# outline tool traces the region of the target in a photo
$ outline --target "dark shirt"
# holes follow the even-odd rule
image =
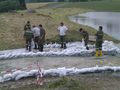
[[[96,40],[103,40],[103,35],[104,37],[103,31],[97,31],[96,35],[95,33],[96,37]]]
[[[40,37],[44,37],[46,33],[44,29],[42,28],[40,28]]]
[[[31,25],[30,24],[26,24],[24,27],[24,31],[29,30],[27,29],[31,29]]]
[[[88,40],[89,39],[89,35],[87,31],[83,31],[82,33],[84,40]]]

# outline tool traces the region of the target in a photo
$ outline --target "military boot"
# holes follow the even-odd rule
[[[29,45],[29,51],[31,51],[31,45]]]
[[[86,46],[86,49],[89,50],[89,48],[90,47]]]
[[[100,56],[104,55],[102,54],[102,50],[98,51],[100,52]]]
[[[26,46],[26,50],[28,50],[28,43]]]
[[[34,49],[37,49],[37,44],[35,42],[35,46]]]
[[[63,46],[64,49],[68,48],[66,47],[66,43],[64,43]]]
[[[43,45],[39,45],[38,49],[39,49],[40,52],[43,52]]]

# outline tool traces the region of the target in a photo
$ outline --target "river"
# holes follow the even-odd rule
[[[88,12],[86,13],[80,14],[73,16],[70,17],[70,21],[71,20],[77,23],[89,26],[95,28],[97,30],[99,26],[103,26],[103,31],[107,34],[119,40],[120,40],[120,20],[119,16],[120,18],[120,13],[118,12]]]

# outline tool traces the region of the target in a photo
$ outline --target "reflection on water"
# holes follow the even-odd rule
[[[101,24],[103,27],[103,31],[113,37],[119,40],[120,40],[120,13],[116,12],[89,12],[87,13],[77,15],[79,16],[74,16],[70,17],[70,21],[71,20],[80,24],[87,25],[92,27],[96,29],[98,29],[98,28]]]

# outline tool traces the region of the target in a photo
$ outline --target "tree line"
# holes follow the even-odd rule
[[[6,12],[11,10],[26,9],[26,2],[79,2],[79,1],[98,1],[98,0],[0,0],[0,12]],[[99,1],[100,1],[100,0]]]
[[[102,1],[100,0],[26,0],[26,2],[77,2],[84,1],[82,2],[91,1]]]
[[[12,10],[25,9],[26,9],[26,7],[25,0],[0,0],[0,12],[4,12]]]

